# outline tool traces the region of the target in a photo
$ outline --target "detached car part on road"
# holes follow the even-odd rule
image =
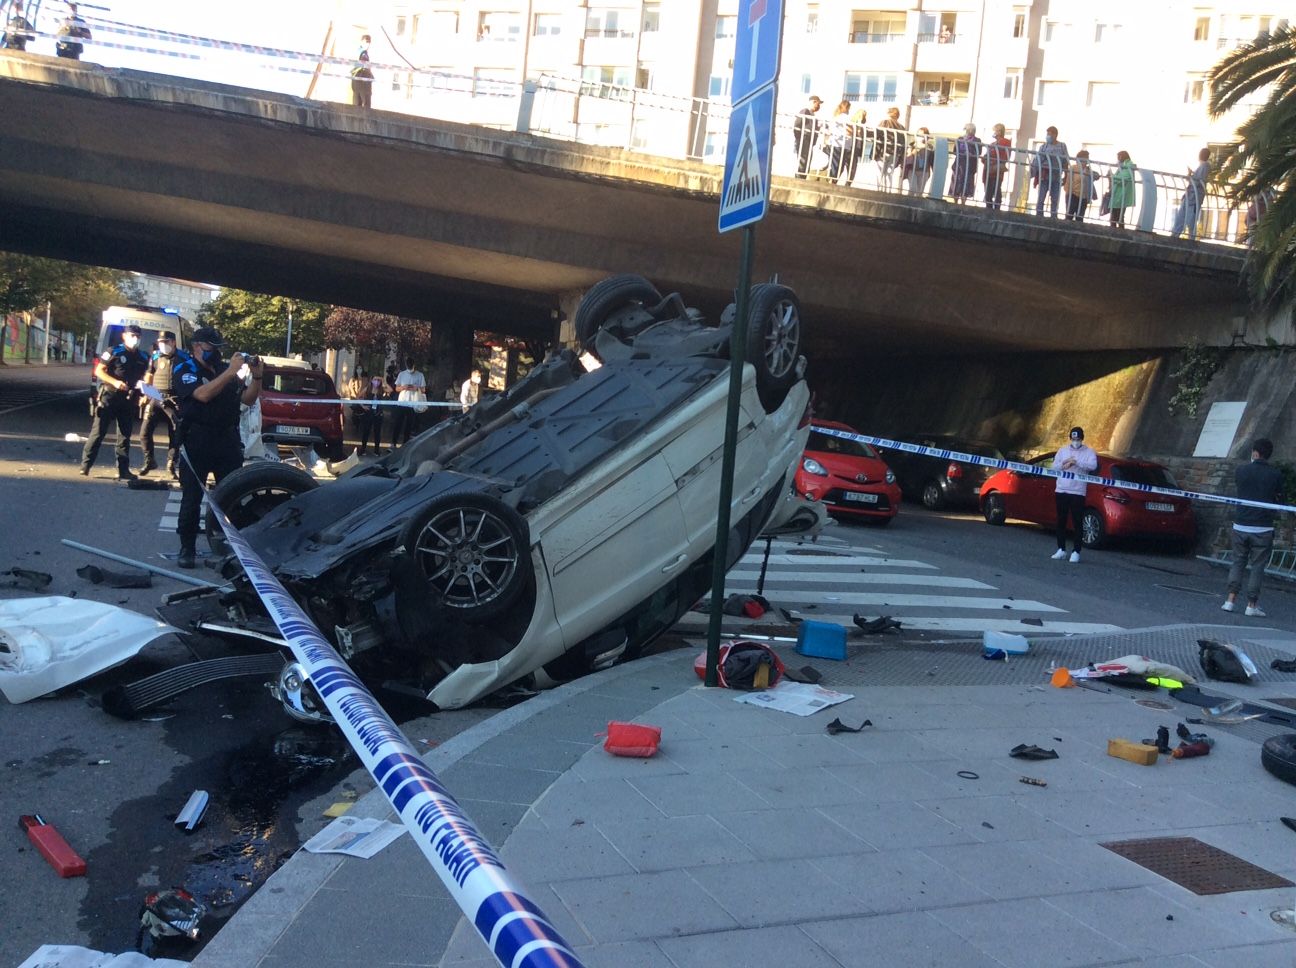
[[[373,464],[355,469],[326,486],[286,465],[258,461],[225,478],[212,495],[345,658],[411,680],[440,708],[457,708],[511,683],[568,678],[637,653],[676,622],[710,587],[727,398],[732,305],[717,327],[708,325],[674,293],[666,298],[639,276],[615,276],[592,287],[578,308],[574,327],[586,355],[560,350],[506,392],[440,424]],[[809,431],[799,304],[791,289],[759,284],[751,292],[727,563],[737,562],[758,534],[816,530],[826,517],[822,505],[797,498],[790,487]],[[253,632],[273,631],[241,569],[230,559],[224,564],[234,589],[210,598],[217,614]],[[291,665],[280,679],[281,699],[303,719],[319,713],[299,670]],[[209,519],[209,539],[219,548],[219,528]]]

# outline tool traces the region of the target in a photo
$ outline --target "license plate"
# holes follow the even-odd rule
[[[1174,512],[1175,507],[1172,503],[1158,502],[1147,502],[1146,507],[1148,510],[1162,512]]]
[[[275,429],[275,433],[302,436],[309,436],[312,432],[310,428],[280,425],[276,425]]]
[[[856,492],[844,492],[844,499],[849,502],[855,502],[873,504],[878,503],[878,495],[870,493]]]

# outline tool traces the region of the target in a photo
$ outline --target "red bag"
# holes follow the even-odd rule
[[[605,751],[618,756],[646,758],[654,755],[658,750],[661,738],[661,728],[649,725],[615,721],[609,721],[604,744]]]

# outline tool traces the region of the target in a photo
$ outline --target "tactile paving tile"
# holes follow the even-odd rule
[[[1293,882],[1220,849],[1193,838],[1149,838],[1103,843],[1104,847],[1199,895],[1212,895],[1243,891],[1294,887]]]

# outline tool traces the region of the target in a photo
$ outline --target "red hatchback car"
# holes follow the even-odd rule
[[[1109,538],[1126,537],[1160,538],[1185,551],[1194,547],[1196,539],[1196,523],[1190,500],[1182,498],[1143,493],[1118,487],[1090,484],[1087,488],[1085,509],[1081,521],[1081,540],[1085,547],[1099,547]],[[1051,526],[1056,524],[1055,478],[1023,474],[1010,470],[999,470],[983,484],[980,493],[981,508],[986,522],[1001,526],[1010,517]],[[1096,475],[1114,480],[1173,489],[1179,487],[1163,465],[1148,461],[1099,455],[1099,465]],[[1046,468],[1052,468],[1054,451],[1034,458],[1031,464]]]
[[[288,402],[293,399],[318,398],[322,400],[335,400],[339,398],[334,383],[328,374],[294,360],[266,358],[260,397],[262,412],[262,438],[267,443],[311,447],[331,461],[340,461],[345,455],[343,428],[343,407],[341,403]]]
[[[858,432],[846,424],[828,421],[814,421],[794,484],[797,493],[825,503],[833,513],[869,519],[881,525],[887,525],[899,511],[901,494],[894,475],[874,449],[865,443],[849,440],[823,433],[825,428],[853,433]]]

